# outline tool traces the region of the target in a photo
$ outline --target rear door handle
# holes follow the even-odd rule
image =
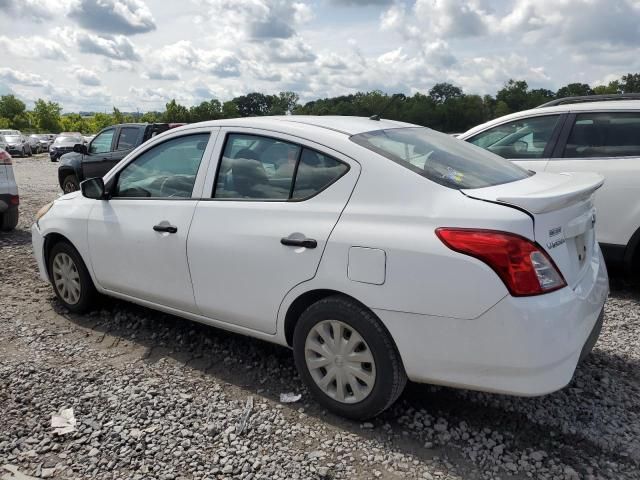
[[[164,222],[157,225],[153,226],[153,230],[157,232],[163,232],[170,233],[172,234],[177,233],[178,229],[174,226]]]
[[[303,247],[312,249],[317,247],[317,242],[315,239],[305,238],[297,238],[285,237],[281,239],[281,244],[287,246]]]

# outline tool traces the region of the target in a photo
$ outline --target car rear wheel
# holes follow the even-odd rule
[[[63,241],[55,244],[49,254],[48,268],[50,279],[58,300],[69,310],[75,313],[82,313],[90,309],[93,305],[97,295],[94,285],[83,261],[76,249],[67,242]]]
[[[63,190],[65,194],[73,192],[79,190],[79,184],[78,180],[75,175],[71,174],[65,177],[63,181]]]
[[[378,415],[396,401],[404,389],[407,379],[400,357],[390,336],[377,317],[365,307],[344,296],[338,295],[323,299],[312,305],[302,314],[295,329],[293,342],[294,356],[299,373],[316,400],[330,411],[349,418],[361,420]]]
[[[28,152],[28,157],[31,157],[32,155],[32,150],[30,146]]]
[[[5,231],[9,231],[13,230],[17,226],[19,217],[19,213],[17,208],[13,208],[8,210],[2,214],[0,214],[0,230]]]

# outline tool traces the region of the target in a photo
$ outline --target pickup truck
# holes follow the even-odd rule
[[[149,139],[160,133],[183,124],[173,123],[131,123],[110,126],[100,131],[91,141],[88,145],[75,145],[72,152],[64,154],[60,159],[60,165],[58,169],[58,176],[59,184],[64,193],[68,193],[78,190],[80,183],[86,179],[103,176],[114,166],[134,149]]]

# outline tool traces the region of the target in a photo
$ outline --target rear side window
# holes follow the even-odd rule
[[[559,115],[549,115],[515,120],[486,130],[474,136],[467,141],[508,159],[531,159],[542,158],[559,119]]]
[[[516,165],[482,149],[468,143],[426,128],[410,127],[375,131],[355,135],[350,137],[352,141],[389,159],[420,175],[444,186],[456,189],[480,188],[512,182],[526,178],[533,174]]]
[[[326,188],[349,170],[347,165],[328,156],[296,144],[269,137],[239,134],[230,134],[227,138],[217,177],[214,198],[223,199],[252,200],[302,200],[313,196]]]
[[[136,144],[139,131],[137,128],[131,128],[125,127],[121,128],[116,147],[116,150],[126,150],[134,148]]]
[[[627,156],[640,156],[640,113],[586,113],[577,115],[566,145],[564,153],[564,158],[622,157]]]

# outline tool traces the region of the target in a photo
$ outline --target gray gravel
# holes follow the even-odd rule
[[[18,230],[0,237],[0,478],[11,478],[7,464],[27,475],[44,478],[158,479],[350,479],[354,478],[485,479],[640,479],[640,289],[614,285],[607,307],[603,334],[591,356],[579,367],[571,384],[561,391],[544,397],[527,399],[411,384],[396,406],[377,419],[358,425],[322,411],[309,397],[295,371],[289,350],[221,331],[120,301],[106,300],[87,316],[71,315],[61,309],[48,285],[39,280],[31,253],[29,226],[38,207],[57,196],[56,167],[43,155],[27,159],[17,159],[15,169],[21,196],[21,218]],[[57,436],[51,427],[51,415],[63,408],[73,408],[77,423],[75,432]],[[279,394],[286,392],[303,393],[298,403],[280,404]]]

